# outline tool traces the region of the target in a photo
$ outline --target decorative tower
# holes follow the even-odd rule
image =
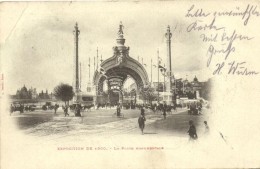
[[[170,26],[167,27],[167,32],[165,33],[167,48],[167,62],[168,62],[166,66],[166,72],[167,70],[166,76],[167,74],[166,92],[164,94],[164,98],[168,98],[164,100],[168,105],[172,104],[173,99],[172,86],[172,79],[173,77],[171,65],[171,41],[172,33],[170,31]]]
[[[76,23],[74,28],[76,29],[73,32],[74,36],[75,35],[74,39],[75,47],[75,60],[74,60],[75,62],[74,63],[75,67],[74,74],[75,72],[74,77],[74,92],[77,93],[79,92],[79,66],[78,61],[79,63],[78,52],[78,39],[80,32],[78,28],[78,24]]]
[[[166,87],[166,92],[171,92],[171,82],[172,76],[171,61],[171,41],[172,33],[170,31],[170,26],[168,26],[167,29],[167,31],[165,35],[166,39],[167,47],[167,62],[168,62],[166,66],[167,74],[168,81]]]
[[[76,23],[74,27],[75,28],[73,32],[74,36],[75,49],[75,53],[74,68],[75,68],[74,71],[74,80],[73,87],[75,94],[74,99],[73,97],[73,101],[77,103],[81,101],[80,85],[79,72],[79,64],[78,47],[78,43],[79,37],[78,39],[80,32],[78,28],[78,24]]]
[[[123,26],[122,22],[120,22],[119,29],[117,35],[118,33],[118,36],[116,40],[118,45],[113,47],[114,52],[114,56],[118,57],[117,58],[116,61],[118,66],[120,66],[124,63],[125,57],[128,57],[129,55],[129,47],[124,46],[125,42],[123,30],[124,26]]]

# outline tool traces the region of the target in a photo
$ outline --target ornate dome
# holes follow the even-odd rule
[[[196,76],[195,77],[193,81],[195,82],[198,82],[198,80]]]

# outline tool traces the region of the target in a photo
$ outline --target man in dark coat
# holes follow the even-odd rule
[[[59,106],[56,104],[54,106],[54,114],[56,115],[57,110]]]
[[[81,110],[81,105],[79,104],[77,104],[75,108],[75,116],[80,117],[81,117],[81,112],[80,114]]]
[[[69,106],[65,105],[64,110],[65,117],[68,116],[69,116],[68,111],[68,107]]]
[[[165,120],[166,118],[166,114],[167,106],[164,102],[163,109],[163,114]]]
[[[143,130],[144,130],[146,118],[145,119],[145,115],[144,111],[145,111],[143,107],[141,109],[141,114],[138,119],[139,128],[141,129],[142,134],[144,134]]]
[[[190,120],[189,123],[190,126],[188,132],[187,133],[189,134],[190,138],[190,140],[196,140],[198,137],[196,131],[196,127],[194,125],[192,120]]]
[[[118,104],[117,107],[117,116],[120,117],[121,109],[120,104]]]

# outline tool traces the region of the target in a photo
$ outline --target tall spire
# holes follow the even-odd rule
[[[99,61],[98,56],[99,58],[98,53],[98,46],[97,48],[97,69],[99,72],[98,68],[99,70]]]
[[[95,63],[95,55],[94,58],[94,72],[93,72],[94,74],[96,70]]]
[[[89,65],[89,83],[90,81],[90,64],[91,66],[90,60],[90,56],[89,58],[89,62],[88,67]]]
[[[167,47],[167,66],[166,64],[167,68],[166,66],[167,72],[168,82],[166,86],[166,90],[167,92],[171,92],[171,82],[172,76],[171,61],[171,41],[172,33],[170,31],[170,27],[168,24],[167,31],[165,34]]]
[[[76,21],[76,25],[75,23],[73,34],[75,35],[74,40],[75,46],[74,44],[75,48],[75,58],[74,63],[75,67],[74,82],[74,89],[76,93],[79,91],[79,66],[78,61],[79,63],[78,48],[78,43],[80,31],[78,28],[78,24]]]

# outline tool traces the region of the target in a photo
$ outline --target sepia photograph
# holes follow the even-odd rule
[[[260,20],[260,1],[219,1],[185,1],[97,1],[29,2],[0,2],[0,52],[1,94],[0,98],[1,112],[1,168],[6,169],[33,168],[42,169],[73,168],[77,169],[90,168],[130,169],[135,168],[155,169],[182,168],[260,168],[260,137],[258,133],[260,129],[259,99],[259,52],[260,36],[259,32]]]

